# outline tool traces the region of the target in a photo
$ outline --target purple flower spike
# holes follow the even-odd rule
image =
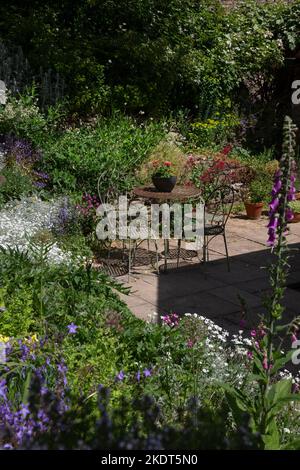
[[[286,216],[286,220],[287,222],[291,222],[294,218],[294,214],[292,209],[291,208],[287,208],[285,216]]]
[[[282,186],[282,183],[280,179],[277,179],[275,182],[275,183],[272,190],[272,196],[276,196],[279,192]]]
[[[149,369],[145,369],[143,372],[145,377],[146,377],[146,378],[151,376],[151,371]]]
[[[276,217],[271,217],[269,224],[267,225],[268,229],[275,230],[276,230],[276,229],[278,225],[278,218]]]
[[[272,201],[269,205],[270,209],[270,213],[271,212],[274,214],[278,208],[279,204],[279,199],[277,196],[276,198],[272,200]]]
[[[295,201],[296,197],[295,198],[295,194],[291,193],[289,194],[288,194],[287,198],[288,202]]]
[[[276,239],[276,235],[274,231],[273,230],[270,234],[269,232],[269,237],[267,241],[267,244],[270,246],[274,246]]]

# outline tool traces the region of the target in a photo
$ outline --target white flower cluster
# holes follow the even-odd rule
[[[231,357],[234,357],[235,353],[241,356],[245,356],[249,350],[250,349],[248,348],[252,346],[252,342],[251,339],[243,337],[243,330],[239,330],[238,334],[232,336],[231,341],[231,342],[234,346],[234,350],[231,354]]]
[[[293,375],[289,370],[285,369],[284,370],[279,372],[279,375],[281,379],[292,379],[292,383],[300,388],[300,371],[298,371],[296,375]]]
[[[203,316],[196,314],[186,313],[185,316],[188,317],[193,317],[204,323],[205,327],[206,326],[209,333],[210,338],[213,340],[213,339],[218,340],[224,343],[226,343],[228,339],[229,335],[229,333],[221,327],[219,326],[211,320]]]
[[[50,230],[60,208],[60,201],[56,200],[47,202],[41,200],[35,197],[25,198],[20,201],[15,201],[8,203],[0,213],[0,246],[6,248],[17,248],[23,251],[27,251],[30,245],[30,238],[39,232],[46,229]],[[48,261],[56,263],[68,262],[70,258],[69,254],[62,251],[55,242],[52,246],[48,254]]]
[[[230,333],[216,324],[211,320],[201,315],[186,313],[185,317],[195,318],[201,322],[205,327],[208,335],[203,343],[197,346],[202,347],[203,352],[201,360],[198,364],[201,368],[200,378],[208,383],[218,383],[222,381],[234,383],[241,385],[244,381],[247,374],[247,369],[240,367],[241,362],[244,362],[244,354],[240,355],[236,354],[236,343],[230,344]]]

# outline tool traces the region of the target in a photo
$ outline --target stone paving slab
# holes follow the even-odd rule
[[[222,237],[216,237],[209,246],[210,262],[204,264],[195,259],[188,263],[187,267],[177,269],[172,269],[166,274],[153,272],[152,266],[139,266],[135,268],[128,284],[128,276],[124,276],[119,280],[132,288],[129,296],[120,295],[135,315],[146,320],[155,312],[160,315],[173,311],[179,314],[196,312],[214,320],[219,325],[234,333],[238,332],[241,315],[241,308],[239,296],[246,300],[248,315],[248,326],[249,330],[258,324],[261,315],[264,311],[262,304],[262,296],[266,294],[270,288],[266,266],[274,259],[266,245],[267,232],[266,228],[267,220],[266,216],[257,221],[234,216],[229,220],[227,236],[229,250],[231,271],[227,272],[227,265],[225,257],[224,243]],[[289,276],[289,283],[300,282],[300,224],[290,224],[289,229],[288,242],[292,248],[296,249],[291,260],[292,270]],[[300,292],[288,288],[285,301],[288,310],[283,321],[289,321],[300,313]],[[172,241],[170,246],[176,246],[176,242]]]

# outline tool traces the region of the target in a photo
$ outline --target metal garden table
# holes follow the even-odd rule
[[[177,184],[174,189],[170,192],[160,192],[153,186],[147,186],[134,188],[132,192],[135,196],[147,202],[152,203],[156,202],[161,204],[174,202],[181,203],[187,202],[190,200],[195,200],[201,197],[201,190],[191,185],[182,186]],[[169,240],[164,239],[164,261],[165,273],[167,270],[167,261],[169,253]]]

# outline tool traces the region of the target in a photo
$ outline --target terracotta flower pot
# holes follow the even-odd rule
[[[174,188],[176,184],[177,179],[176,176],[166,177],[152,176],[152,181],[156,189],[160,192],[171,192]]]
[[[248,218],[255,220],[260,218],[262,213],[264,203],[263,205],[262,201],[261,203],[252,203],[247,202],[243,203],[245,204],[246,213]]]

